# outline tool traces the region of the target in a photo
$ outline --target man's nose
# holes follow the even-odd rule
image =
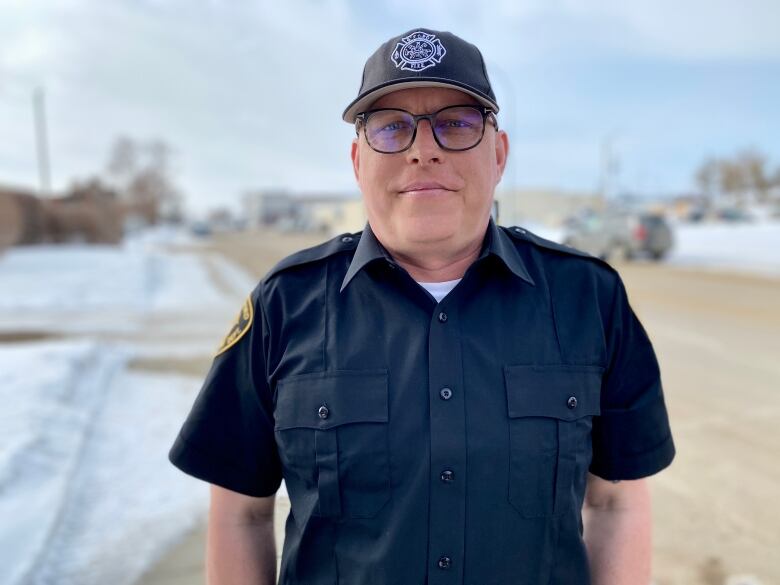
[[[436,141],[433,132],[433,127],[430,120],[423,119],[418,122],[416,134],[414,141],[407,152],[407,161],[415,163],[419,163],[442,162],[443,151]]]

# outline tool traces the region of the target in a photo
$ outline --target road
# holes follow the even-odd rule
[[[664,387],[678,454],[672,466],[651,479],[654,505],[654,580],[657,585],[723,585],[729,576],[746,575],[756,578],[745,583],[780,584],[780,566],[776,552],[780,545],[780,506],[776,506],[780,474],[780,403],[780,280],[723,273],[705,272],[644,263],[619,265],[632,305],[653,341],[661,366]],[[141,585],[169,585],[204,582],[202,565],[205,531],[202,527],[177,547],[141,581]],[[251,241],[237,237],[217,242],[216,249],[261,275],[275,256],[286,254],[286,239]],[[276,518],[279,553],[289,504],[285,498],[278,503]],[[246,251],[264,249],[260,256]]]
[[[696,583],[722,585],[725,575],[754,575],[762,584],[780,583],[780,565],[776,553],[780,540],[780,508],[776,505],[780,476],[780,343],[780,281],[752,277],[672,269],[663,266],[627,265],[620,268],[636,311],[649,333],[658,354],[678,455],[671,468],[653,478],[655,550],[654,572],[659,585]]]

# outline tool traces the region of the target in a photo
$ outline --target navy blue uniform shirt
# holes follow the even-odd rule
[[[290,498],[279,583],[285,585],[473,585],[589,584],[587,556],[582,537],[581,511],[588,471],[605,479],[635,479],[650,475],[669,465],[675,454],[654,348],[630,306],[620,276],[604,262],[540,238],[523,229],[498,227],[491,219],[480,255],[451,293],[438,303],[390,257],[367,226],[363,233],[343,236],[286,258],[260,282],[244,308],[242,324],[227,338],[171,451],[170,460],[185,473],[250,496],[272,496],[284,478]]]

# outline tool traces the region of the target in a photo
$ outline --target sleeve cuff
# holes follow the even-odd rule
[[[180,433],[170,451],[168,457],[170,462],[183,472],[196,478],[242,494],[254,497],[267,497],[275,494],[281,483],[281,477],[267,478],[259,477],[256,473],[245,470],[207,450],[188,442]]]
[[[639,454],[632,454],[625,457],[618,458],[607,461],[594,459],[588,471],[606,480],[629,480],[638,479],[652,475],[662,470],[670,465],[675,456],[676,452],[671,433],[665,440],[652,450]]]

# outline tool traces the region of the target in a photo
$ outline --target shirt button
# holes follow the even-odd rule
[[[449,569],[451,566],[452,562],[450,558],[451,557],[443,556],[438,560],[438,567],[441,569]]]
[[[440,312],[438,316],[438,320],[442,323],[444,323],[447,321],[448,317],[446,313],[444,312]]]
[[[329,415],[329,410],[326,405],[321,405],[318,410],[318,414],[321,419],[326,419]]]
[[[445,387],[440,390],[440,395],[441,399],[445,400],[449,400],[452,396],[452,391],[449,387]]]
[[[451,470],[445,470],[441,473],[440,478],[442,482],[452,482],[454,479],[454,472]]]
[[[346,243],[350,243],[353,241],[353,237],[349,236],[345,236],[341,238],[341,242]]]
[[[572,396],[568,398],[567,403],[568,408],[572,409],[576,408],[576,407],[578,403],[576,396]]]

